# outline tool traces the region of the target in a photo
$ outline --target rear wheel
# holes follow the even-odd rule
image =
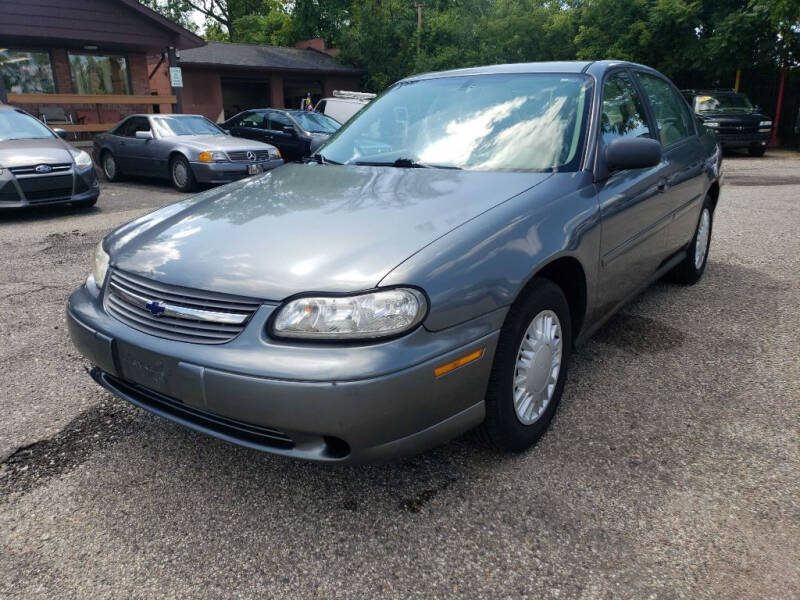
[[[122,178],[123,174],[116,161],[115,157],[111,151],[106,150],[103,154],[101,163],[102,165],[103,172],[108,181],[113,182],[119,181]]]
[[[755,157],[760,157],[764,156],[766,150],[766,146],[750,146],[748,149],[749,155]]]
[[[561,289],[549,280],[534,279],[525,294],[511,308],[501,331],[486,396],[486,417],[478,434],[493,446],[503,451],[521,452],[535,444],[547,429],[562,395],[567,373],[567,363],[572,343],[569,306]]]
[[[189,192],[193,190],[196,186],[196,180],[190,165],[184,156],[175,156],[170,163],[170,172],[173,185],[180,191]]]
[[[713,206],[710,198],[706,197],[699,217],[694,236],[687,250],[687,254],[683,261],[676,266],[669,274],[668,278],[677,283],[691,285],[699,281],[705,271],[710,243],[713,224]]]

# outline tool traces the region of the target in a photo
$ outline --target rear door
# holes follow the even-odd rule
[[[649,72],[637,71],[635,75],[657,126],[659,138],[663,146],[666,182],[664,193],[665,206],[671,215],[666,238],[666,248],[668,255],[677,252],[691,241],[698,221],[705,193],[703,171],[705,152],[698,137],[697,126],[687,102],[674,85],[664,78]]]
[[[670,217],[669,208],[664,198],[667,165],[663,161],[655,167],[618,171],[597,184],[602,226],[599,280],[599,297],[602,314],[614,308],[652,278],[664,257],[666,250],[666,230]],[[606,145],[618,137],[646,137],[657,139],[657,133],[631,73],[626,69],[618,69],[607,73],[603,82],[598,141],[598,151],[602,153]]]

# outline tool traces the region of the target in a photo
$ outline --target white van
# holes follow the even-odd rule
[[[359,111],[362,107],[369,103],[377,95],[370,93],[343,91],[333,90],[333,97],[320,99],[314,108],[314,112],[318,112],[330,117],[343,124]]]

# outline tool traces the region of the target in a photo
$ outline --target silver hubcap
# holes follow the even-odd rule
[[[702,265],[706,255],[709,243],[710,231],[710,225],[711,221],[710,212],[707,208],[704,208],[701,215],[697,230],[695,252],[694,261],[696,269],[700,269]]]
[[[523,425],[530,425],[537,421],[546,409],[553,396],[559,375],[562,356],[562,335],[560,322],[556,314],[550,310],[544,310],[536,315],[526,330],[517,353],[513,384],[513,397],[516,416]]]
[[[173,166],[173,177],[176,184],[181,187],[185,186],[187,179],[188,175],[185,164],[180,161],[176,161]]]
[[[110,155],[106,155],[104,162],[104,168],[106,176],[110,179],[114,177],[116,168],[115,162],[114,158]]]

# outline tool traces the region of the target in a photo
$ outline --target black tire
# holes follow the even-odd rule
[[[191,192],[196,188],[197,182],[188,160],[183,156],[179,156],[174,157],[170,162],[170,177],[174,187],[180,191],[185,192]]]
[[[708,257],[713,229],[713,204],[710,198],[706,197],[698,220],[692,240],[687,249],[686,257],[668,274],[667,278],[676,283],[687,285],[692,285],[699,281],[705,270]],[[702,262],[698,265],[696,261],[696,256],[698,237],[701,222],[706,211],[708,212],[708,240]]]
[[[748,151],[749,155],[753,157],[763,157],[766,151],[766,146],[749,146]]]
[[[104,150],[101,156],[101,167],[107,180],[111,182],[116,182],[121,180],[123,176],[123,173],[114,155],[110,150]]]
[[[477,431],[479,437],[498,450],[509,452],[522,452],[535,444],[547,429],[560,401],[567,375],[567,364],[571,351],[572,337],[569,305],[561,289],[549,280],[536,278],[531,281],[523,295],[512,306],[502,327],[485,399],[486,409],[486,419]],[[514,380],[517,373],[517,360],[523,339],[535,318],[544,311],[552,311],[559,319],[561,331],[561,360],[555,387],[549,402],[536,420],[529,424],[524,424],[518,416],[514,404]]]
[[[94,206],[97,202],[98,198],[94,197],[86,200],[76,201],[71,203],[74,207],[79,208],[90,208]]]

